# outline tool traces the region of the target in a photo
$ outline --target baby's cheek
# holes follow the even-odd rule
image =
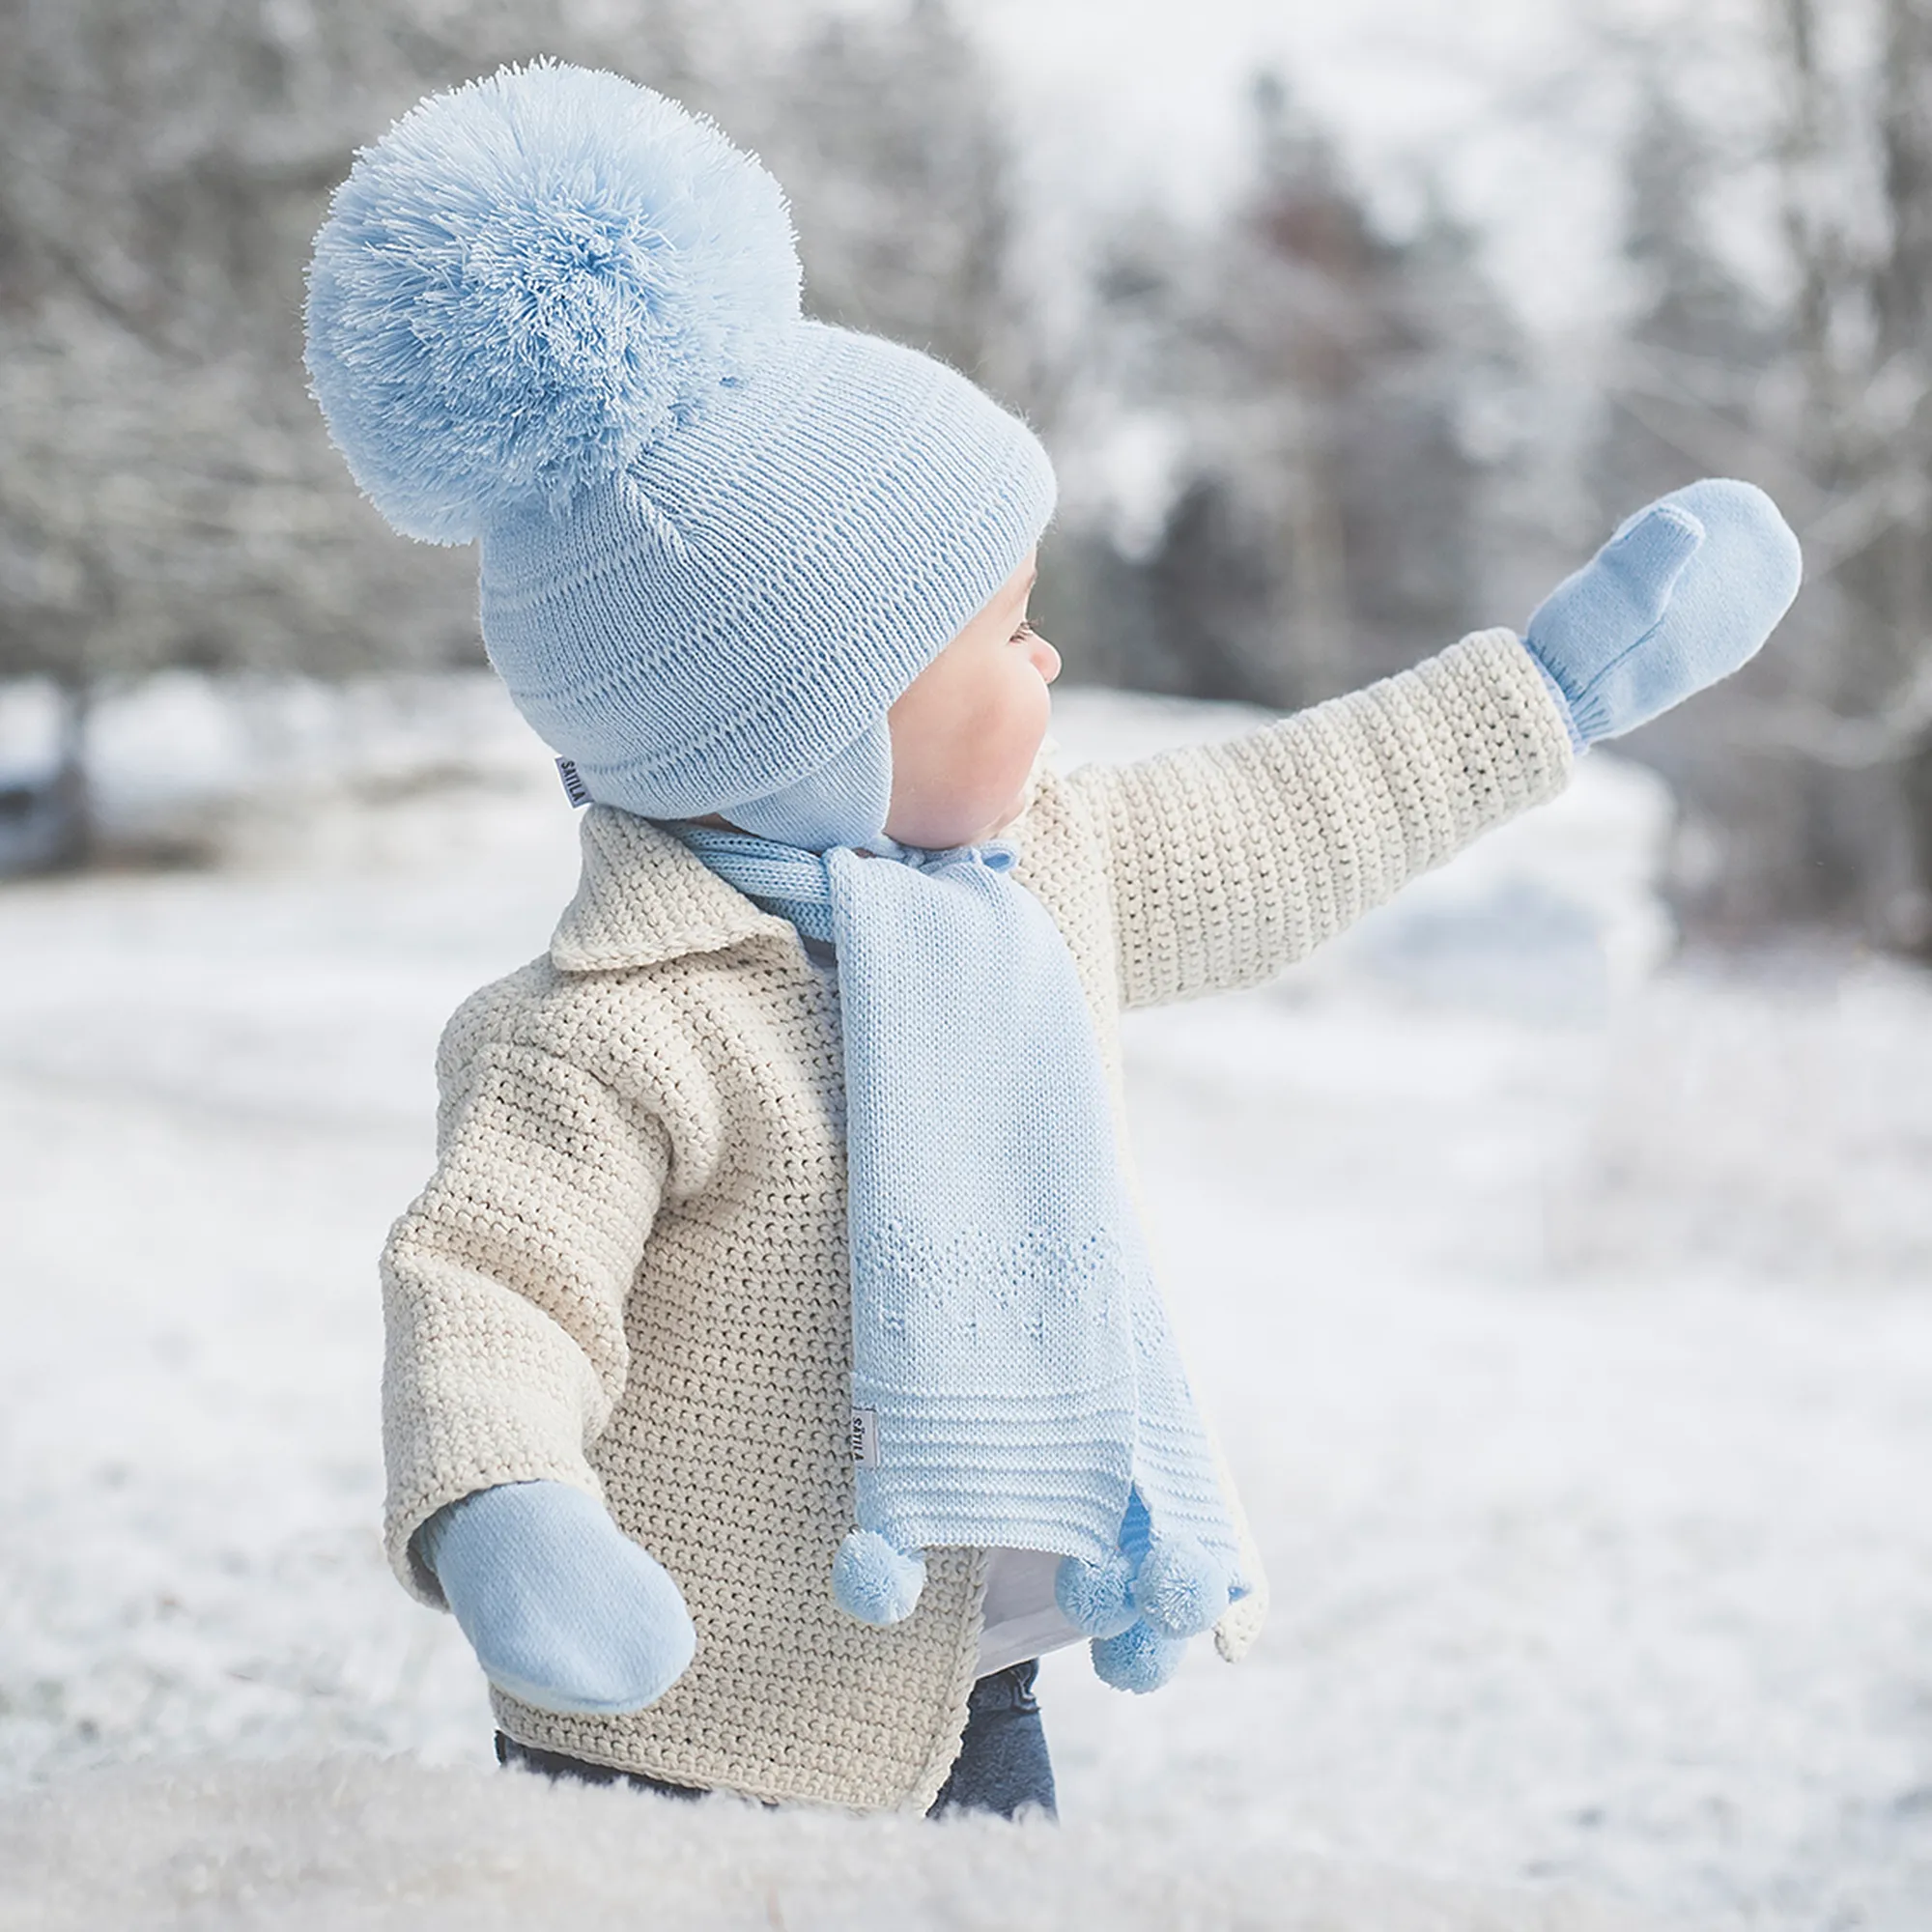
[[[1016,791],[1023,786],[1035,763],[1045,730],[1048,710],[1044,703],[1021,702],[1011,706],[982,741],[981,750],[985,781],[991,805],[1002,808],[1009,804]]]
[[[954,686],[945,702],[895,720],[895,835],[911,843],[953,844],[985,835],[986,829],[1010,817],[1035,763],[1050,708],[1044,685],[1031,671],[1024,681],[1001,675],[973,687]]]

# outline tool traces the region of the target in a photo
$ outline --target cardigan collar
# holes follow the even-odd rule
[[[717,952],[751,938],[772,938],[798,948],[798,932],[786,920],[764,912],[697,858],[682,841],[653,822],[606,805],[591,805],[582,820],[582,871],[578,889],[556,926],[548,952],[553,964],[563,972],[595,972],[645,966],[692,953]],[[1002,837],[1013,837],[1058,750],[1049,738],[1030,776],[1021,819]]]
[[[604,805],[590,806],[582,822],[582,871],[578,889],[555,928],[548,952],[559,971],[581,973],[641,967],[691,953],[715,952],[754,937],[770,937],[797,946],[796,931],[785,920],[763,912],[696,858],[675,837],[649,821]]]

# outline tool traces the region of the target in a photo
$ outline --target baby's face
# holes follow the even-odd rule
[[[1060,673],[1060,657],[1052,645],[1033,632],[1025,619],[1037,557],[1030,552],[1010,578],[905,691],[888,713],[894,771],[886,834],[902,844],[936,849],[971,843],[991,837],[1018,816],[1030,774],[1045,734],[1050,709],[1048,687]]]

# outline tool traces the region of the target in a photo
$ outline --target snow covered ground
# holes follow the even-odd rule
[[[1241,1670],[1201,1655],[1156,1698],[1108,1692],[1074,1654],[1049,1660],[1042,1688],[1068,1825],[1060,1834],[683,1810],[497,1776],[481,1688],[453,1627],[403,1599],[379,1558],[375,1249],[428,1168],[433,1037],[463,993],[539,950],[574,876],[574,824],[542,759],[480,682],[361,712],[282,703],[275,804],[172,803],[230,861],[221,870],[6,886],[0,905],[0,1927],[151,1922],[165,1903],[195,1924],[378,1924],[620,1923],[641,1894],[677,1926],[1180,1925],[1922,1930],[1932,1919],[1932,983],[1897,965],[1813,953],[1655,968],[1668,936],[1645,890],[1668,809],[1650,779],[1598,756],[1566,800],[1496,838],[1269,990],[1138,1018],[1128,1037],[1137,1133],[1174,1302],[1272,1566],[1275,1620]],[[1073,692],[1060,707],[1067,755],[1111,755],[1239,725],[1237,715]],[[182,685],[169,712],[119,719],[118,781],[130,799],[213,715]]]

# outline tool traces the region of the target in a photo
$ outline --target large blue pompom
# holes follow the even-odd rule
[[[534,499],[555,506],[619,472],[717,391],[746,376],[799,311],[800,268],[780,186],[713,125],[621,76],[545,62],[513,69],[423,100],[357,159],[318,238],[309,279],[307,364],[316,396],[358,483],[399,531],[437,542],[468,542],[502,508]]]

